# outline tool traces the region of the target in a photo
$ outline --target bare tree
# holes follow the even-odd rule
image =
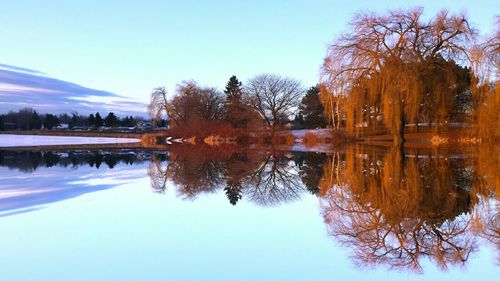
[[[198,111],[201,118],[205,120],[222,120],[224,116],[224,105],[225,99],[221,92],[214,88],[201,88],[200,91],[200,102],[198,107]]]
[[[150,103],[148,106],[148,113],[154,125],[161,121],[162,117],[167,114],[167,91],[165,87],[158,87],[153,90],[151,94],[151,98]]]
[[[221,120],[224,116],[223,112],[224,102],[224,98],[222,94],[214,88],[199,87],[195,81],[185,81],[178,86],[176,95],[171,100],[167,107],[168,116],[173,122],[173,126],[192,126],[196,125],[202,121],[210,121]]]
[[[273,74],[261,74],[249,80],[246,85],[245,90],[246,98],[249,105],[257,111],[266,122],[271,129],[274,137],[280,116],[288,116],[292,111],[296,109],[304,92],[304,88],[298,80],[288,78]]]

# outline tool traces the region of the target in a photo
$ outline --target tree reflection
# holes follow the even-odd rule
[[[282,152],[271,150],[256,150],[247,148],[195,146],[178,146],[169,152],[168,166],[159,160],[151,163],[149,170],[154,191],[164,192],[168,181],[172,181],[179,196],[188,199],[196,198],[199,194],[221,192],[226,196],[230,204],[235,205],[243,199],[253,202],[260,206],[273,206],[294,201],[307,193],[318,196],[327,230],[339,243],[351,249],[354,262],[360,266],[371,266],[386,265],[391,268],[422,271],[422,259],[427,258],[442,269],[457,265],[465,265],[472,253],[478,250],[479,240],[484,238],[500,250],[499,218],[496,195],[498,180],[499,160],[488,159],[499,154],[494,149],[483,155],[466,156],[460,152],[411,149],[353,146],[327,154]]]
[[[244,191],[246,196],[259,205],[266,206],[272,206],[293,201],[298,199],[304,191],[303,185],[301,183],[298,167],[294,163],[289,155],[275,153],[267,156],[261,165],[250,174],[244,181],[245,185]]]
[[[304,157],[304,162],[303,162],[299,172],[302,182],[310,193],[315,195],[319,195],[320,191],[319,184],[320,186],[320,181],[323,176],[323,165],[327,159],[327,155],[323,153],[307,153]]]
[[[144,163],[143,155],[150,155],[149,151],[127,150],[113,150],[107,151],[103,150],[87,151],[89,150],[67,151],[22,151],[0,150],[0,165],[12,169],[17,169],[23,172],[32,173],[40,167],[69,167],[76,168],[87,165],[99,169],[104,163],[112,170],[117,164],[125,164],[130,165]]]
[[[154,190],[164,191],[167,180],[171,180],[177,188],[178,195],[186,199],[192,199],[203,193],[213,193],[222,188],[230,204],[236,205],[238,201],[244,197],[258,205],[271,206],[292,201],[298,199],[304,190],[299,173],[299,169],[293,160],[293,156],[275,151],[271,152],[263,150],[236,149],[229,147],[211,147],[199,145],[194,148],[190,147],[179,146],[170,151],[168,166],[163,166],[162,163],[152,162],[148,170]]]
[[[342,159],[334,154],[324,167],[324,175],[320,183],[322,212],[329,233],[337,239],[340,243],[353,249],[352,259],[360,266],[373,266],[386,263],[390,268],[403,269],[422,270],[421,261],[423,257],[430,258],[439,268],[446,269],[450,265],[464,264],[478,247],[477,237],[471,229],[473,217],[470,213],[473,207],[472,198],[481,195],[472,192],[477,176],[466,159],[460,159],[459,155],[443,155],[415,150],[406,153],[397,148],[387,151],[356,146],[348,149]]]
[[[168,164],[163,164],[168,162],[166,161],[166,157],[159,157],[155,155],[151,160],[148,167],[147,172],[150,178],[151,187],[154,192],[161,193],[165,193],[167,188],[167,174]]]

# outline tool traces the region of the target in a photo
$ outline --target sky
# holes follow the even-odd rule
[[[500,2],[491,0],[401,1],[325,1],[319,0],[257,1],[104,1],[98,0],[76,1],[23,1],[0,0],[0,70],[4,64],[12,73],[13,67],[26,69],[36,76],[41,75],[87,88],[113,94],[105,100],[108,104],[119,97],[135,103],[137,109],[146,107],[152,89],[159,86],[166,86],[171,96],[175,91],[175,85],[185,80],[195,80],[201,85],[223,89],[229,77],[235,74],[242,82],[260,73],[275,73],[300,80],[307,86],[315,84],[319,78],[319,68],[329,43],[347,29],[347,25],[354,13],[361,11],[383,12],[389,9],[423,6],[425,15],[431,17],[444,8],[454,12],[465,12],[482,34],[492,33],[495,16],[500,14]],[[7,97],[2,90],[2,78],[0,74],[0,111],[5,110],[1,105],[13,101],[12,88]],[[90,94],[77,94],[72,99],[101,101]]]

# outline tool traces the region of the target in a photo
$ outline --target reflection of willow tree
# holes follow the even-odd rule
[[[473,231],[496,247],[497,251],[497,263],[500,264],[500,207],[498,204],[498,200],[500,193],[500,174],[497,172],[500,171],[500,146],[489,143],[478,145],[474,154],[473,165],[477,175],[476,179],[473,183],[473,193],[482,194],[486,196],[474,197],[476,205],[473,211]]]
[[[167,181],[167,172],[168,166],[164,164],[166,158],[156,157],[152,157],[148,167],[147,172],[150,178],[152,188],[154,192],[161,193],[165,193],[167,186],[166,187]]]
[[[337,155],[327,162],[324,169],[325,173],[320,183],[322,198],[321,202],[324,217],[329,233],[342,244],[353,248],[353,260],[361,265],[388,264],[391,268],[421,270],[420,260],[426,256],[444,270],[449,265],[465,263],[471,253],[477,249],[477,238],[471,231],[472,217],[469,213],[471,206],[471,191],[475,176],[465,159],[452,159],[432,154],[422,154],[415,150],[405,155],[398,148],[387,152],[374,150],[365,150],[361,147],[348,148],[343,160]]]
[[[154,190],[164,191],[167,180],[171,180],[177,188],[178,194],[185,198],[194,198],[201,193],[212,193],[223,189],[230,203],[235,205],[243,196],[262,206],[269,206],[297,199],[303,191],[297,166],[293,164],[292,157],[278,153],[268,153],[264,151],[237,151],[233,148],[221,147],[207,147],[199,144],[198,146],[185,148],[181,146],[176,147],[174,151],[170,151],[168,166],[163,166],[161,162],[152,162],[148,170]]]

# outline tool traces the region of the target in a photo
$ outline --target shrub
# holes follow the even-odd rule
[[[315,134],[311,132],[307,132],[304,136],[303,139],[303,143],[307,146],[313,146],[317,144],[319,140]]]

